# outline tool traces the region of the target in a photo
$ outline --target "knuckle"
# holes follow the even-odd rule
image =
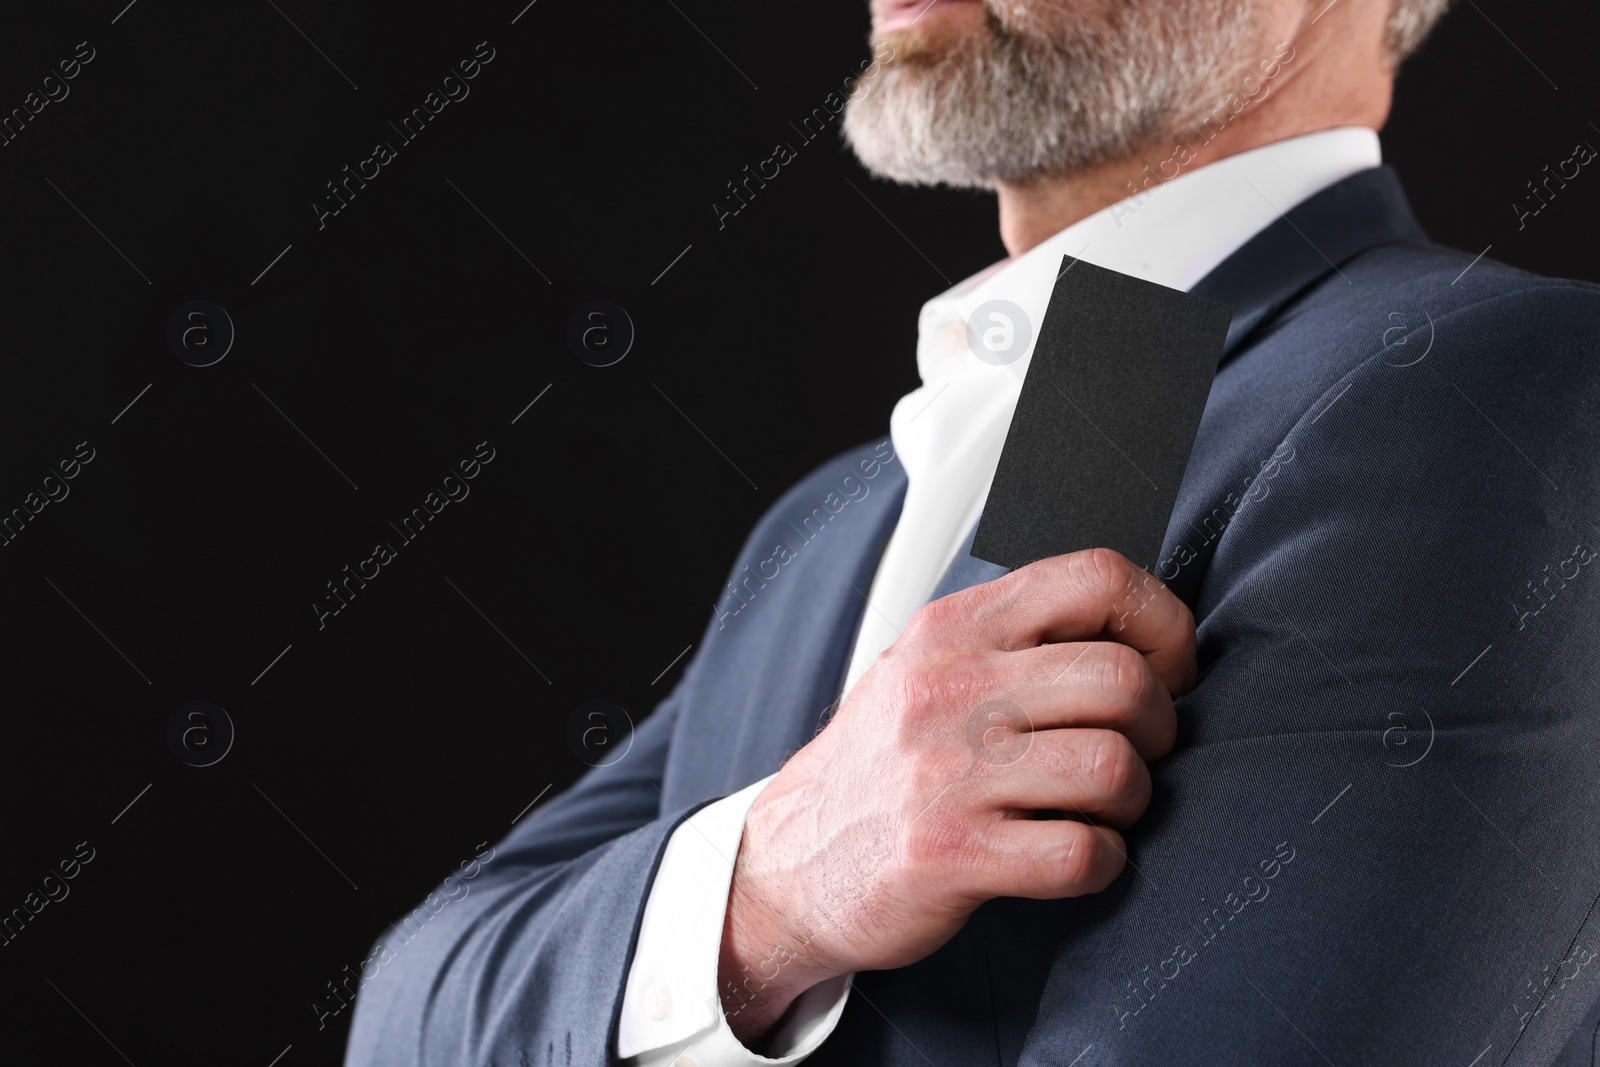
[[[900,710],[902,718],[915,716],[920,710],[938,702],[943,693],[945,683],[940,675],[922,662],[909,665],[898,672],[895,679],[896,705]]]
[[[1034,561],[990,582],[983,583],[962,592],[968,594],[975,631],[1005,652],[1035,647],[1042,642],[1032,627],[1020,626],[1020,621],[1051,606],[1060,598],[1062,586],[1060,566],[1054,559]]]
[[[1087,594],[1108,601],[1120,596],[1128,590],[1131,573],[1136,569],[1122,554],[1104,547],[1084,550],[1073,554],[1072,559],[1075,565],[1077,579]]]
[[[1105,661],[1102,681],[1111,705],[1109,709],[1117,718],[1124,721],[1133,719],[1151,697],[1153,685],[1153,673],[1146,660],[1138,651],[1127,645],[1111,644]]]
[[[955,630],[966,612],[960,596],[952,594],[926,603],[915,611],[904,630],[904,635],[911,639],[914,644],[920,645],[930,641],[946,640]]]
[[[1141,760],[1126,736],[1112,731],[1094,731],[1083,752],[1084,772],[1091,784],[1105,796],[1119,798],[1130,794],[1138,785]]]
[[[1125,556],[1115,550],[1103,547],[1086,550],[1086,565],[1103,581],[1120,588],[1128,584],[1130,576],[1139,570]]]
[[[1102,865],[1101,852],[1104,843],[1091,826],[1083,823],[1067,821],[1062,824],[1066,831],[1061,860],[1061,874],[1064,889],[1069,896],[1087,891],[1087,887]]]
[[[922,656],[899,673],[897,694],[902,720],[915,724],[946,709],[961,706],[981,690],[981,682],[971,671],[956,664],[937,664]]]
[[[1076,892],[1094,870],[1097,863],[1097,845],[1093,833],[1084,823],[1068,822],[1061,863],[1061,876],[1069,894]]]

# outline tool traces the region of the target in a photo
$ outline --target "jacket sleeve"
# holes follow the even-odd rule
[[[1197,608],[1202,680],[1179,704],[1179,748],[1153,768],[1157,799],[1128,837],[1132,866],[1107,893],[1056,909],[1025,902],[1004,910],[1012,922],[1062,924],[1061,952],[997,973],[999,1004],[1034,982],[1046,990],[1022,1063],[1066,1062],[1092,1044],[1095,1064],[1406,1064],[1549,1065],[1576,1035],[1587,1064],[1600,988],[1600,788],[1600,361],[1600,299],[1592,287],[1544,283],[1439,317],[1432,353],[1409,366],[1373,357],[1336,382],[1291,428],[1269,493],[1243,503],[1219,539]]]
[[[681,680],[673,694],[639,725],[624,756],[588,772],[575,786],[535,811],[477,862],[445,881],[420,907],[385,930],[364,967],[346,1054],[347,1067],[488,1067],[492,1065],[607,1064],[639,917],[666,841],[688,810],[660,817],[662,774],[683,688]]]

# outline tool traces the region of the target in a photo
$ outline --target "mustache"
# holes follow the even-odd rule
[[[938,20],[921,21],[921,14],[931,8],[936,0],[920,0],[915,18],[910,24],[871,32],[868,39],[874,46],[893,42],[900,61],[919,66],[930,65],[939,53],[968,50],[991,52],[1023,50],[1050,50],[1063,34],[1062,17],[1072,18],[1083,32],[1102,38],[1105,19],[1086,15],[1078,5],[1047,0],[1039,4],[1024,0],[959,0],[983,10],[982,27],[965,27],[957,32],[938,24]],[[876,22],[894,12],[894,0],[874,0],[871,6]]]

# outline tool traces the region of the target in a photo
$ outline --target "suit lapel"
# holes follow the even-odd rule
[[[1219,368],[1240,351],[1245,341],[1297,296],[1361,252],[1380,245],[1427,239],[1410,209],[1393,167],[1381,166],[1362,171],[1312,196],[1251,239],[1192,288],[1192,294],[1229,304],[1235,308]]]

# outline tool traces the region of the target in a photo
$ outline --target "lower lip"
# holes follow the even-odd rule
[[[929,19],[938,17],[940,12],[947,9],[974,6],[980,0],[890,0],[884,7],[884,13],[877,26],[878,31],[898,30],[907,28],[914,24],[921,24]]]

